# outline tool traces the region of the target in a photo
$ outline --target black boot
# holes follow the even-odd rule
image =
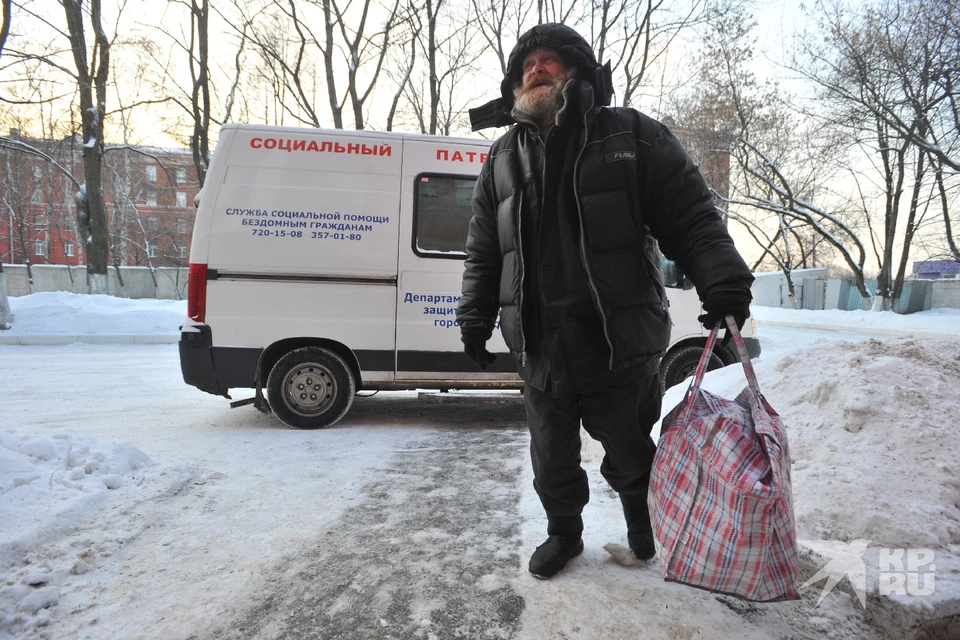
[[[538,547],[531,557],[529,563],[529,571],[535,578],[546,579],[555,575],[565,567],[568,561],[583,552],[584,547],[582,538],[578,536],[574,538],[565,538],[558,535],[550,535],[546,541]]]
[[[628,529],[628,538],[629,546],[639,560],[650,560],[656,555],[653,532],[647,502],[647,494],[644,490],[641,494],[628,495],[621,493],[620,496]]]
[[[582,533],[583,529],[583,524],[581,516],[554,516],[548,515],[547,540],[533,553],[529,562],[529,571],[536,577],[542,579],[550,578],[564,568],[568,561],[583,551]]]
[[[635,556],[640,560],[646,561],[652,559],[656,554],[656,550],[654,542],[654,536],[652,531],[642,532],[628,534],[628,543]]]

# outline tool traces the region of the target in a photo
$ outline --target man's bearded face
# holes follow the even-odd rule
[[[553,50],[542,48],[530,52],[524,60],[522,81],[514,88],[515,106],[519,112],[540,119],[551,119],[563,105],[562,91],[567,82],[575,75],[576,69],[567,69],[559,55]]]

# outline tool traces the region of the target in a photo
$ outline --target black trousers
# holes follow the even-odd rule
[[[659,373],[651,375],[630,369],[604,375],[573,394],[557,395],[526,385],[524,389],[525,406],[531,438],[531,453],[535,488],[548,518],[548,534],[574,537],[581,535],[583,527],[580,515],[589,498],[588,478],[580,463],[580,426],[603,445],[605,453],[600,473],[621,498],[629,534],[651,530],[647,502],[649,476],[656,447],[650,435],[661,409]]]

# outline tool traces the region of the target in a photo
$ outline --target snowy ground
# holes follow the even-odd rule
[[[225,401],[183,385],[175,344],[68,344],[57,346],[0,346],[0,638],[638,638],[884,638],[870,622],[879,620],[897,638],[873,592],[864,612],[851,589],[835,590],[817,605],[822,583],[805,588],[799,602],[756,606],[662,581],[655,565],[633,570],[611,563],[602,545],[626,540],[619,505],[600,477],[598,448],[588,443],[584,452],[594,494],[585,512],[585,553],[554,579],[541,583],[525,572],[527,556],[544,537],[541,511],[531,485],[522,405],[461,405],[420,403],[414,393],[385,393],[358,399],[347,418],[329,430],[293,431],[248,407],[230,411]],[[913,598],[907,605],[928,610],[960,595],[960,492],[957,383],[960,371],[960,310],[939,310],[906,316],[836,312],[796,312],[756,308],[764,354],[755,364],[762,389],[790,430],[798,535],[805,541],[871,540],[873,547],[926,547],[936,552],[936,596]],[[109,335],[120,341],[175,336],[184,303],[37,293],[11,301],[15,324],[8,336],[83,336],[87,342]],[[731,397],[744,385],[739,367],[709,373],[706,388]],[[684,389],[669,389],[664,407],[676,405]],[[845,325],[857,333],[826,332],[820,327]],[[808,328],[774,326],[772,322],[801,324]]]

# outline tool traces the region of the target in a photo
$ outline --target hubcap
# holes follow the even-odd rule
[[[698,363],[694,363],[681,368],[678,377],[679,380],[682,381],[694,376],[698,365]],[[708,367],[709,370],[709,364]]]
[[[293,412],[304,417],[310,417],[315,416],[326,411],[337,396],[337,383],[330,370],[324,366],[316,363],[305,363],[289,371],[284,377],[282,386],[286,403]]]

